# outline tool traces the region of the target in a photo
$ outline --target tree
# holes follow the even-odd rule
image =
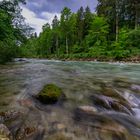
[[[40,56],[44,56],[44,57],[49,55],[53,53],[54,49],[53,51],[52,40],[52,32],[51,27],[49,23],[46,23],[45,26],[44,24],[42,28],[43,30],[42,34],[41,32],[39,38],[38,37],[37,49],[37,54]]]
[[[22,43],[26,41],[27,33],[29,33],[29,29],[30,31],[32,30],[24,21],[24,19],[21,13],[20,3],[25,3],[25,1],[23,0],[12,0],[10,1],[4,0],[0,2],[0,33],[1,31],[0,40],[0,46],[2,51],[0,53],[0,62],[8,61],[12,59],[12,58],[16,56],[16,53],[20,53],[16,50],[18,50],[18,46]]]
[[[118,24],[120,28],[126,26],[130,27],[131,28],[137,28],[140,20],[140,1],[138,0],[111,0],[113,1],[105,0],[98,0],[98,5],[96,9],[98,15],[101,16],[106,16],[104,17],[108,18],[109,23],[112,29],[113,34],[114,33],[117,33],[117,26]],[[116,38],[118,38],[117,36]],[[117,18],[114,18],[115,17]],[[113,30],[114,29],[116,30]]]
[[[134,15],[135,25],[135,29],[137,29],[140,22],[140,1],[138,0],[130,0],[130,4],[129,4],[131,8],[131,15]]]
[[[82,44],[81,43],[84,37],[84,10],[82,6],[77,12],[77,21],[76,25],[77,29],[77,40],[78,44]]]
[[[52,28],[53,34],[53,38],[54,46],[53,44],[54,48],[54,51],[56,51],[58,56],[59,56],[59,45],[60,31],[60,24],[59,26],[60,22],[61,21],[59,21],[57,16],[55,14],[55,16],[52,22]]]
[[[107,40],[107,36],[109,32],[109,27],[107,21],[104,17],[98,17],[96,16],[91,24],[91,26],[89,32],[89,33],[86,38],[88,46],[91,47],[104,46]]]
[[[69,53],[69,38],[71,29],[70,28],[71,25],[70,24],[71,10],[68,8],[66,7],[62,10],[61,15],[60,23],[62,34],[63,32],[63,37],[65,37],[65,41],[66,51],[67,56]]]
[[[110,33],[113,34],[115,34],[115,38],[117,42],[118,40],[119,28],[120,24],[121,16],[122,18],[121,11],[123,3],[122,1],[124,0],[111,0],[113,1],[105,0],[98,0],[99,3],[96,9],[97,10],[97,14],[100,16],[103,16],[107,18],[108,19],[108,23],[110,24],[111,29]]]
[[[91,12],[89,7],[87,6],[84,13],[84,38],[87,34],[88,35],[91,24],[91,23],[93,19],[93,14]]]

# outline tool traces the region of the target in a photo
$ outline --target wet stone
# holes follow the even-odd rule
[[[32,137],[37,131],[37,129],[36,128],[31,126],[27,126],[27,127],[20,128],[17,132],[16,139],[20,140],[25,139],[29,138],[27,137]]]
[[[12,139],[11,134],[9,130],[4,124],[0,124],[0,140],[11,140]]]
[[[64,98],[64,95],[61,89],[62,88],[60,88],[57,86],[53,84],[48,84],[43,87],[43,88],[36,97],[38,100],[44,104],[53,104],[57,103],[60,99]]]
[[[7,121],[15,119],[20,116],[20,112],[13,110],[9,110],[11,111],[1,112],[0,113],[0,120],[5,121]]]
[[[58,130],[62,130],[66,129],[66,126],[63,124],[60,123],[56,125],[56,127]]]
[[[127,88],[131,87],[131,82],[129,81],[130,80],[124,77],[118,77],[114,79],[113,84],[115,86],[120,87]]]
[[[78,109],[84,112],[89,113],[96,113],[97,111],[97,109],[95,107],[91,106],[80,106],[76,109]]]
[[[137,92],[140,93],[140,85],[132,84],[131,87],[132,90]]]

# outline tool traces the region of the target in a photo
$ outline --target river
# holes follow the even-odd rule
[[[70,61],[68,62],[64,61],[48,60],[28,59],[24,62],[16,62],[5,65],[0,65],[0,113],[1,118],[0,123],[6,125],[12,135],[11,139],[32,140],[140,140],[140,64],[105,63],[97,62],[82,62]],[[44,86],[51,83],[55,84],[61,88],[66,96],[66,100],[64,102],[52,105],[46,105],[42,104],[34,98]],[[5,120],[5,118],[4,112],[6,112],[8,117]]]

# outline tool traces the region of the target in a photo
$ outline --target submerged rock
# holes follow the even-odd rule
[[[112,110],[114,111],[121,112],[131,115],[133,114],[133,112],[131,108],[131,105],[127,101],[123,99],[123,97],[120,99],[113,97],[106,96],[102,95],[95,95],[91,96],[91,98],[93,102],[93,104],[99,107],[104,109],[104,108],[108,110]]]
[[[56,126],[57,130],[62,130],[66,129],[66,126],[64,124],[58,123]]]
[[[55,134],[54,134],[48,137],[48,140],[72,140],[72,138],[65,135],[66,134],[61,133],[57,133]]]
[[[13,110],[9,110],[11,111],[1,112],[0,113],[0,121],[7,121],[15,119],[20,116],[20,112]]]
[[[9,130],[4,124],[0,124],[0,140],[11,140],[12,138],[11,139],[11,134]]]
[[[133,84],[132,86],[131,84],[131,88],[132,90],[137,92],[140,93],[140,85],[136,84]]]
[[[104,96],[113,97],[118,99],[122,99],[122,96],[114,89],[112,88],[114,87],[102,87],[101,92]]]
[[[88,128],[90,130],[89,134],[90,134],[96,130],[102,140],[137,140],[139,136],[139,126],[136,125],[135,122],[131,116],[120,113],[108,111],[98,112],[94,113],[86,112],[82,110],[76,109],[74,113],[74,120],[77,126],[79,125],[81,128],[85,129],[85,132]],[[93,137],[98,135],[95,134]]]
[[[45,85],[44,87],[37,96],[37,99],[41,102],[45,104],[53,104],[57,102],[63,95],[61,88],[60,88],[57,86],[53,84],[47,84],[49,85]]]
[[[33,136],[36,132],[37,131],[35,127],[27,127],[23,128],[19,129],[19,130],[16,135],[16,139],[20,139],[18,140],[22,139],[20,140],[25,139],[26,139],[31,136]]]
[[[124,77],[118,77],[116,78],[115,78],[113,82],[114,86],[120,87],[127,88],[131,86],[131,82],[129,81],[130,80]]]

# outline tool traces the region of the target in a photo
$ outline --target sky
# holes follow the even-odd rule
[[[33,27],[38,34],[41,32],[42,28],[42,26],[46,23],[50,23],[50,24],[56,14],[60,19],[60,13],[65,6],[69,7],[73,12],[75,12],[82,6],[84,7],[89,6],[92,11],[95,11],[95,8],[97,4],[97,0],[27,0],[27,4],[26,5],[22,5],[22,14],[25,18],[27,23],[32,27]]]
[[[72,11],[72,12],[76,12],[82,5],[84,7],[89,6],[91,10],[91,11],[95,11],[95,7],[97,6],[97,0],[26,0],[26,5],[21,5],[22,9],[22,14],[25,18],[26,19],[25,21],[32,27],[33,27],[38,34],[40,33],[44,24],[49,23],[51,24],[51,22],[53,19],[56,14],[60,19],[60,13],[65,6],[69,7]],[[1,1],[3,0],[0,0]]]

